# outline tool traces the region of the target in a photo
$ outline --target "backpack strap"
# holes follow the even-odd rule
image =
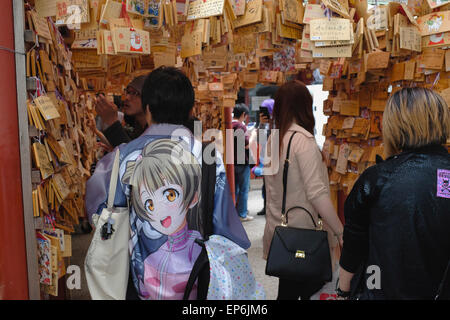
[[[212,163],[205,163],[205,156],[202,157],[201,180],[200,197],[200,201],[198,205],[191,209],[187,216],[188,226],[191,229],[199,231],[206,242],[213,233],[213,222],[214,202],[216,178],[216,153],[214,143],[202,143],[202,153],[203,155],[207,154],[212,157]],[[213,146],[213,148],[205,149],[209,146]]]
[[[216,161],[210,164],[204,162],[204,152],[207,147],[214,144],[214,142],[210,143],[202,143],[202,172],[201,189],[200,216],[197,217],[198,226],[202,232],[202,235],[205,240],[196,239],[195,242],[199,244],[202,248],[202,250],[194,264],[185,290],[183,300],[188,300],[193,287],[197,279],[197,300],[206,300],[208,291],[210,275],[210,266],[206,248],[204,241],[208,240],[209,236],[213,234],[213,220],[214,202],[216,178]],[[214,146],[212,150],[211,155],[214,160],[216,159],[216,150]]]
[[[202,177],[201,192],[202,198],[201,203],[203,235],[204,239],[208,240],[209,236],[213,234],[213,222],[214,200],[215,193],[216,175],[216,161],[211,164],[205,163],[204,158],[204,153],[203,151],[202,164]],[[216,153],[214,142],[210,143],[203,143],[203,150],[210,145],[214,145],[211,155],[214,160],[216,160]]]
[[[206,247],[203,240],[197,239],[194,241],[202,246],[202,250],[197,259],[193,267],[184,292],[183,300],[188,300],[196,280],[198,279],[197,300],[206,300],[208,291],[210,274],[209,270],[210,266],[208,257]]]

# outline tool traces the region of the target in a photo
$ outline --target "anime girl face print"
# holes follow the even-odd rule
[[[141,202],[145,208],[151,222],[150,223],[152,227],[161,233],[167,235],[173,234],[185,225],[186,221],[186,210],[183,209],[182,205],[184,196],[182,187],[175,184],[167,184],[152,192],[146,189],[145,183],[142,183],[139,188]]]
[[[133,30],[131,33],[130,38],[130,51],[143,52],[141,37],[139,33]]]
[[[198,203],[201,178],[201,166],[193,155],[179,142],[166,139],[157,139],[145,147],[141,156],[135,161],[127,163],[127,168],[122,181],[129,181],[132,186],[132,204],[138,217],[149,222],[154,229],[165,235],[173,234],[185,225],[187,211]]]

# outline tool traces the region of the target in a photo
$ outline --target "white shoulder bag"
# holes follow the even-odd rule
[[[94,213],[93,218],[95,226],[95,231],[85,259],[85,270],[87,281],[89,291],[93,300],[124,300],[126,295],[129,272],[129,259],[128,244],[130,231],[129,224],[129,207],[114,208],[114,201],[117,184],[119,169],[119,150],[117,150],[111,175],[109,191],[107,203],[107,208],[103,209],[100,216]]]

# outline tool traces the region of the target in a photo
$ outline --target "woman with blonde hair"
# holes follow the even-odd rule
[[[342,297],[357,296],[361,299],[433,299],[439,294],[444,298],[446,278],[450,256],[450,188],[449,184],[450,172],[450,156],[444,146],[450,135],[450,114],[448,106],[441,96],[431,90],[422,88],[404,88],[392,94],[388,101],[384,112],[382,129],[386,160],[371,167],[364,171],[355,184],[345,203],[344,245],[340,261],[340,279],[336,293]],[[355,273],[359,275],[352,280]]]

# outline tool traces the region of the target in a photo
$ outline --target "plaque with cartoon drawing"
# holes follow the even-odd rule
[[[443,6],[449,3],[449,0],[427,0],[427,2],[429,5],[431,9],[437,8],[438,7]]]
[[[417,21],[421,35],[424,36],[450,31],[450,11],[446,11],[442,12],[435,12],[418,18]]]

